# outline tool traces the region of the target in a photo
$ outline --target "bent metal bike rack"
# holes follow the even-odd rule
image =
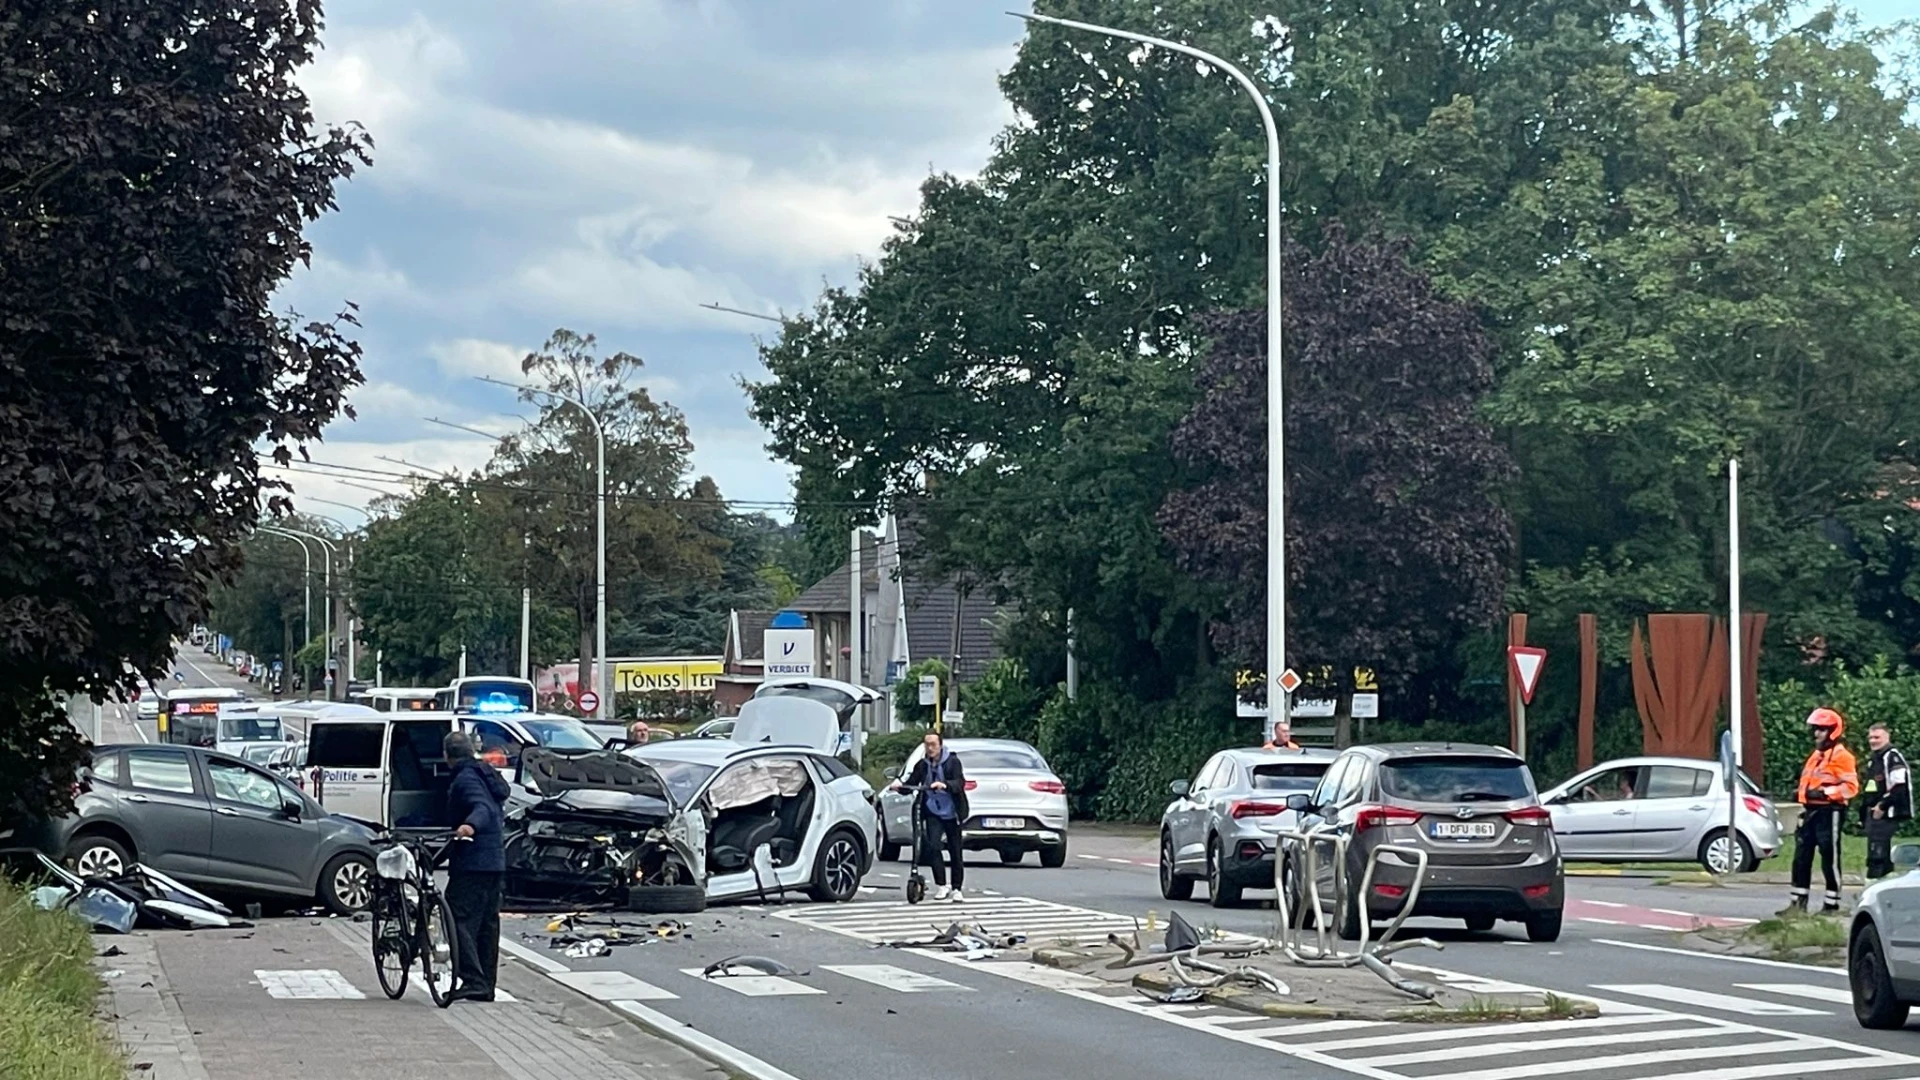
[[[1408,845],[1382,844],[1370,849],[1356,899],[1347,870],[1352,834],[1345,828],[1322,823],[1305,830],[1284,830],[1274,833],[1281,854],[1275,861],[1276,913],[1279,919],[1278,946],[1289,962],[1307,967],[1365,967],[1400,991],[1432,1001],[1439,989],[1398,975],[1385,960],[1391,954],[1413,946],[1443,950],[1445,945],[1429,938],[1391,940],[1414,910],[1428,873],[1428,852]],[[1412,862],[1415,876],[1397,912],[1375,939],[1375,927],[1366,898],[1371,895],[1375,872],[1385,854]],[[1304,916],[1312,918],[1316,938],[1303,941],[1291,903],[1286,875],[1287,840],[1303,864],[1295,868],[1306,896]],[[1352,952],[1342,951],[1335,943],[1332,925],[1351,903],[1357,912],[1360,934]],[[1321,846],[1332,846],[1334,893],[1332,906],[1324,904],[1319,882],[1319,859]]]

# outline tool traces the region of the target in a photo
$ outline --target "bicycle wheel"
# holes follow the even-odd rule
[[[432,999],[437,1006],[445,1009],[452,1003],[458,968],[458,942],[453,930],[453,917],[444,896],[435,893],[430,899],[423,896],[421,906],[421,923],[418,936],[421,970]]]
[[[387,997],[397,1000],[403,996],[407,988],[411,963],[408,928],[403,913],[396,915],[397,897],[377,896],[372,906],[370,927],[372,950],[378,980]]]

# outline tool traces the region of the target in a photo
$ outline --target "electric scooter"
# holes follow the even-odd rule
[[[901,793],[907,794],[912,798],[910,814],[911,825],[910,832],[911,851],[908,874],[905,886],[905,898],[908,904],[916,905],[926,897],[927,881],[919,861],[923,846],[922,823],[922,801],[920,796],[924,786],[903,786],[899,789]]]

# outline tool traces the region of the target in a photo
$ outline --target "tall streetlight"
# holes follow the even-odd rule
[[[350,598],[347,611],[346,656],[346,681],[349,687],[357,680],[357,621]],[[321,515],[311,515],[334,525],[339,528],[347,548],[347,591],[351,594],[354,590],[353,568],[354,564],[354,548],[350,537],[351,531],[339,520]],[[364,508],[338,501],[309,496],[306,500],[357,511],[370,521],[371,517]]]
[[[604,428],[600,420],[585,403],[547,390],[478,375],[479,380],[578,408],[592,425],[597,443],[596,556],[596,632],[594,682],[597,700],[596,717],[603,721],[609,718],[612,708],[607,657],[606,499],[607,495]]]
[[[333,659],[332,626],[332,612],[334,600],[331,572],[331,560],[338,550],[331,541],[324,537],[306,531],[281,527],[284,532],[319,543],[323,549],[324,571],[324,588],[326,604],[323,614],[324,655],[323,666],[323,678],[331,678],[332,674],[326,665]],[[330,690],[327,698],[331,700]]]
[[[295,533],[268,526],[261,526],[257,531],[295,541],[302,550],[305,567],[303,575],[303,645],[311,639],[311,552],[305,540]],[[289,678],[292,671],[293,657],[289,656],[285,660]]]
[[[1187,44],[1114,28],[1039,14],[1011,13],[1014,17],[1164,48],[1199,60],[1221,70],[1241,86],[1253,100],[1262,120],[1267,144],[1266,217],[1268,308],[1268,445],[1267,686],[1270,714],[1276,719],[1288,717],[1289,696],[1279,683],[1286,666],[1286,620],[1285,513],[1283,424],[1280,151],[1276,122],[1259,85],[1237,66],[1216,55]]]

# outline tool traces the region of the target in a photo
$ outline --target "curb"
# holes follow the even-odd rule
[[[572,970],[531,949],[502,937],[501,951],[512,956],[565,992],[594,1002],[626,1016],[640,1028],[708,1061],[736,1076],[756,1080],[799,1080],[791,1074],[755,1056],[636,1001],[627,1000],[601,1001],[554,977]]]
[[[1520,1006],[1468,1014],[1432,1007],[1344,1007],[1274,1001],[1259,992],[1231,987],[1206,989],[1202,999],[1210,1004],[1275,1019],[1358,1020],[1382,1022],[1445,1023],[1526,1022],[1569,1019],[1594,1019],[1601,1013],[1597,1004],[1568,998],[1569,1008],[1555,1010],[1545,1006]],[[1069,970],[1079,962],[1092,958],[1090,954],[1063,948],[1036,949],[1032,954],[1035,964]],[[1132,986],[1163,993],[1173,988],[1171,977],[1163,973],[1142,972],[1131,979]]]

